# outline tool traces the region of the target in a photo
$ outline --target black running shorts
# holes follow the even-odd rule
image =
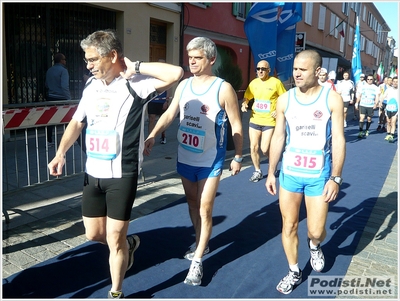
[[[149,102],[148,105],[148,114],[155,114],[153,115],[161,116],[164,112],[163,108],[164,104],[163,103],[159,103]]]
[[[131,177],[99,179],[93,177],[85,173],[85,179],[82,198],[82,215],[86,217],[103,217],[107,216],[114,219],[119,220],[126,221],[130,220],[132,207],[136,196],[137,188],[137,176]]]

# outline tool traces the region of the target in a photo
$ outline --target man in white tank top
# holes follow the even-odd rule
[[[176,116],[180,112],[180,124],[177,136],[179,142],[178,151],[177,170],[181,178],[189,208],[190,217],[193,224],[196,236],[196,242],[183,257],[191,261],[190,269],[183,283],[196,286],[200,285],[203,274],[202,257],[209,252],[208,242],[210,238],[212,229],[212,210],[225,158],[227,135],[227,116],[231,126],[235,149],[235,155],[230,165],[231,174],[236,175],[240,172],[242,159],[243,132],[236,93],[230,84],[212,74],[212,65],[216,62],[217,50],[215,43],[206,37],[198,37],[189,42],[186,49],[188,53],[190,71],[194,76],[184,80],[178,85],[173,99],[168,109],[160,118],[145,142],[145,155],[149,155],[154,144],[154,138],[174,121]]]
[[[318,76],[321,70],[322,59],[318,52],[311,50],[306,50],[299,53],[294,60],[293,75],[296,86],[279,97],[276,110],[277,114],[275,131],[271,141],[269,169],[266,184],[267,191],[273,195],[277,194],[275,173],[282,151],[284,151],[280,176],[279,203],[283,221],[282,238],[283,247],[289,264],[289,273],[277,285],[277,290],[284,294],[288,294],[301,282],[302,272],[298,264],[298,236],[299,210],[304,195],[306,205],[308,233],[307,241],[311,254],[310,264],[317,273],[323,270],[325,262],[324,256],[320,245],[326,236],[325,227],[329,203],[336,199],[342,181],[341,177],[345,156],[345,143],[343,123],[343,102],[341,96],[331,89],[321,86],[318,82]],[[284,150],[285,139],[287,144]]]

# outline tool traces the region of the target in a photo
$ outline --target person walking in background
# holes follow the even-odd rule
[[[279,178],[279,204],[282,217],[282,242],[289,266],[289,272],[277,285],[277,290],[284,294],[289,294],[302,280],[302,273],[298,261],[298,250],[299,242],[298,231],[300,207],[304,196],[306,206],[307,224],[307,243],[311,254],[310,263],[315,272],[321,272],[325,265],[325,259],[321,246],[326,236],[326,221],[330,202],[337,198],[342,180],[341,176],[346,150],[343,126],[343,102],[339,94],[332,90],[318,84],[318,75],[321,69],[322,59],[318,52],[313,50],[305,50],[298,53],[294,59],[293,76],[296,86],[278,98],[277,106],[276,127],[271,141],[270,162],[267,180],[265,184],[268,192],[272,195],[277,194],[275,172],[283,150],[282,166]]]
[[[243,137],[242,126],[236,93],[232,86],[224,80],[213,75],[212,68],[217,58],[217,47],[213,41],[205,37],[196,37],[190,41],[186,47],[190,71],[193,76],[182,81],[177,88],[172,101],[168,109],[159,119],[155,127],[146,140],[144,154],[149,156],[155,141],[155,137],[172,123],[179,112],[180,123],[177,135],[178,143],[177,171],[180,175],[189,209],[189,215],[195,231],[196,240],[193,246],[185,253],[184,258],[192,261],[184,283],[195,286],[200,285],[203,273],[202,257],[209,252],[208,244],[212,231],[212,214],[215,198],[223,168],[226,153],[227,139],[227,119],[230,122],[235,149],[235,155],[230,164],[230,171],[233,176],[238,174],[241,169]]]
[[[379,110],[379,121],[378,125],[377,130],[378,131],[386,132],[386,127],[385,129],[386,123],[386,112],[385,108],[387,103],[387,99],[383,99],[383,101],[380,101]],[[380,95],[384,95],[387,89],[392,86],[392,78],[390,77],[385,77],[383,83],[378,86],[380,90]]]
[[[332,81],[328,81],[328,76],[327,69],[323,68],[321,68],[319,74],[318,79],[318,83],[323,86],[325,86],[329,88],[335,89],[334,84],[333,85]]]
[[[358,137],[361,138],[369,136],[369,129],[372,122],[372,116],[373,118],[375,108],[378,106],[380,91],[378,87],[374,83],[374,79],[372,74],[367,75],[367,84],[361,86],[361,88],[357,92],[357,101],[355,105],[355,109],[359,111],[360,116],[359,123],[359,133]],[[367,117],[367,121],[365,133],[363,130],[365,117]]]
[[[162,115],[168,107],[169,103],[169,96],[167,95],[167,91],[165,91],[151,101],[149,102],[147,107],[148,111],[148,115],[149,119],[148,124],[148,133],[151,133],[156,123],[156,118]],[[162,144],[166,144],[166,135],[164,130],[161,134],[160,143]],[[164,58],[159,60],[159,62],[165,62]]]
[[[387,102],[385,108],[385,113],[387,120],[387,136],[384,138],[390,142],[394,142],[394,136],[396,128],[396,124],[398,115],[399,102],[398,79],[397,77],[393,77],[392,82],[392,86],[387,88],[384,94],[382,94],[380,100],[381,105],[385,99]]]
[[[183,68],[163,63],[133,62],[123,55],[122,45],[113,30],[95,31],[80,43],[85,55],[85,61],[93,76],[87,84],[78,107],[64,133],[54,159],[47,165],[51,175],[58,176],[62,174],[66,153],[76,140],[87,122],[86,139],[86,152],[85,177],[82,198],[82,213],[86,237],[90,240],[99,242],[107,246],[110,252],[109,263],[111,278],[111,288],[108,294],[108,298],[123,298],[122,285],[126,271],[133,265],[134,253],[141,241],[137,235],[127,235],[131,211],[136,193],[144,140],[144,107],[150,100],[176,83],[183,75]]]
[[[360,80],[359,81],[356,85],[356,87],[354,95],[354,103],[358,102],[357,101],[357,92],[361,90],[362,86],[366,84],[365,78],[365,74],[361,74],[360,76]],[[357,110],[354,106],[354,116],[353,120],[359,120],[359,110]]]
[[[47,93],[46,100],[49,101],[70,100],[71,98],[69,87],[69,75],[68,71],[66,67],[66,59],[65,55],[61,53],[54,54],[54,65],[47,70],[46,75],[45,85],[47,89]],[[47,135],[47,143],[48,147],[54,146],[53,137],[53,132],[54,126],[48,126],[46,131]]]
[[[354,90],[354,85],[353,81],[350,80],[350,74],[348,71],[344,71],[343,76],[343,80],[339,81],[338,85],[337,86],[337,91],[342,97],[344,105],[344,127],[347,127],[347,113],[349,105],[353,103],[353,96],[352,94]]]
[[[336,91],[335,81],[336,79],[336,72],[333,70],[329,72],[327,82],[328,83],[330,84],[332,89],[335,91]]]
[[[279,96],[286,92],[284,85],[279,79],[269,76],[270,68],[269,63],[262,59],[257,65],[257,77],[251,81],[244,94],[244,98],[241,107],[242,112],[247,112],[249,102],[254,99],[249,124],[249,129],[250,151],[252,162],[255,170],[252,175],[249,181],[254,182],[260,181],[263,177],[260,165],[260,148],[263,155],[268,156],[270,142],[275,125],[276,109],[276,102]]]

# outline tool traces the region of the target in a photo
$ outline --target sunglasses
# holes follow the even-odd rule
[[[269,68],[261,67],[257,67],[256,70],[259,71],[265,71],[269,70]]]

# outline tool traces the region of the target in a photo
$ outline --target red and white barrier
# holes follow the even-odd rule
[[[58,124],[68,123],[71,119],[76,110],[78,105],[74,104],[74,105],[51,106],[49,107],[40,107],[17,109],[11,109],[3,111],[3,122],[4,130],[8,130],[21,128],[25,128]]]

